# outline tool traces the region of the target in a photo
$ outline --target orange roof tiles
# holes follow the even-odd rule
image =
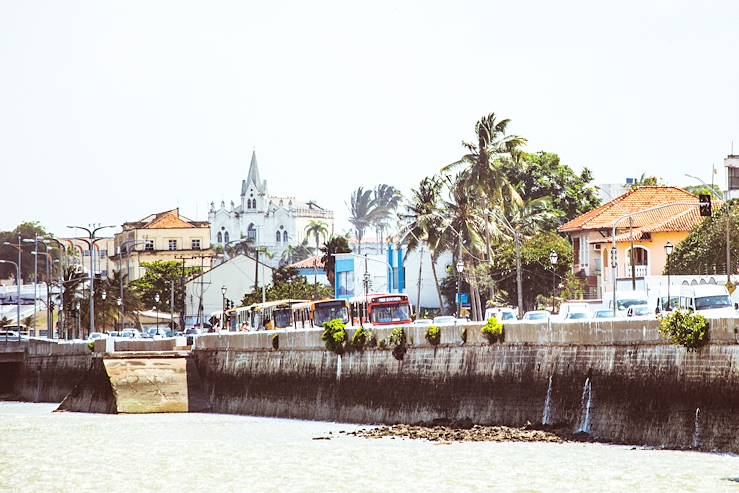
[[[324,265],[321,259],[321,256],[313,256],[298,262],[292,264],[289,266],[299,269],[303,269],[314,268],[314,262],[317,269],[323,269]]]
[[[656,224],[668,225],[668,220],[679,217],[688,211],[698,209],[692,206],[676,205],[682,203],[698,203],[698,197],[686,191],[676,187],[658,186],[645,186],[636,188],[617,198],[601,206],[570,221],[559,228],[559,232],[568,233],[586,230],[599,230],[611,228],[619,218],[655,207],[672,203],[677,204],[672,207],[633,216],[631,226],[640,228],[652,226]],[[618,226],[623,227],[629,226],[629,221],[621,221]],[[690,221],[685,218],[682,227]],[[674,226],[681,226],[679,220]],[[663,231],[671,231],[669,228]]]

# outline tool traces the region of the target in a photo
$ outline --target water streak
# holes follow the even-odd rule
[[[700,448],[700,435],[701,431],[700,422],[700,408],[696,408],[695,413],[694,422],[694,426],[692,442],[692,446],[695,450]]]
[[[542,419],[542,424],[547,425],[551,424],[551,407],[552,385],[552,374],[549,378],[548,388],[546,394]]]
[[[336,379],[339,380],[341,379],[342,369],[342,359],[341,355],[338,355],[337,362]]]
[[[592,384],[590,378],[588,377],[585,382],[581,400],[581,424],[578,430],[578,432],[590,433],[592,404]]]

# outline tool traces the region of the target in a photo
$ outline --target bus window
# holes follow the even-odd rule
[[[405,304],[399,304],[393,305],[376,306],[371,308],[370,318],[372,323],[381,324],[400,322],[405,322],[410,320],[410,307]]]
[[[314,315],[314,324],[318,327],[322,327],[324,323],[337,319],[341,320],[345,323],[349,323],[349,314],[345,302],[329,302],[327,303],[316,303]]]

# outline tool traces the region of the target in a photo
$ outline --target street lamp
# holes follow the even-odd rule
[[[107,297],[107,293],[104,289],[101,294],[101,299],[104,303]],[[105,330],[106,322],[106,313],[104,309],[103,314],[103,331]]]
[[[222,297],[222,309],[221,326],[221,330],[224,330],[225,326],[225,305],[226,295],[227,289],[225,285],[222,285],[221,289]]]
[[[552,265],[552,276],[553,280],[552,297],[552,315],[555,311],[555,304],[556,282],[556,267],[558,259],[558,255],[556,251],[551,251],[549,255],[550,264]]]
[[[463,272],[464,268],[464,261],[460,258],[456,264],[456,270],[458,274],[457,279],[457,318],[461,318],[461,276]]]
[[[119,330],[123,330],[123,319],[122,304],[122,300],[119,298],[115,300],[119,310],[119,323],[120,327]]]
[[[16,268],[16,274],[17,296],[17,316],[16,323],[18,330],[18,340],[20,341],[21,336],[20,305],[21,301],[20,290],[20,264],[13,261],[7,260],[0,260],[0,263],[5,264],[13,264]],[[7,342],[7,331],[5,331],[5,338]]]
[[[156,327],[158,330],[159,319],[158,310],[158,306],[160,299],[160,297],[158,293],[156,293],[154,299],[156,304],[154,308],[154,309],[156,312]]]
[[[668,279],[667,296],[667,306],[666,310],[671,312],[671,307],[670,284],[670,257],[673,252],[674,247],[669,240],[664,247],[667,259],[666,262]]]
[[[81,318],[80,303],[78,300],[75,305],[76,310],[77,314],[77,326],[78,332],[77,330],[77,335],[81,338],[82,334],[81,327]]]

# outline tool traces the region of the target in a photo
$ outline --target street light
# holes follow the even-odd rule
[[[13,264],[16,268],[16,274],[17,296],[17,318],[16,323],[18,330],[18,340],[20,341],[21,336],[20,305],[21,301],[20,290],[20,264],[13,261],[5,260],[0,260],[0,263],[5,264]],[[7,331],[5,331],[5,338],[7,342]]]
[[[156,312],[156,326],[158,330],[159,319],[158,312],[158,306],[160,299],[160,297],[158,293],[156,293],[154,299],[156,304],[153,308]]]
[[[552,276],[553,280],[552,297],[552,315],[555,311],[555,304],[556,282],[556,267],[558,259],[558,255],[556,251],[551,251],[549,255],[550,264],[552,265]]]
[[[226,295],[227,289],[225,285],[222,285],[221,289],[222,297],[222,309],[221,326],[221,330],[223,330],[225,326],[225,305]]]
[[[82,334],[81,327],[81,316],[80,303],[78,300],[75,305],[76,310],[77,314],[77,326],[78,332],[77,330],[77,335],[81,338]]]
[[[101,299],[104,303],[107,297],[107,293],[104,289],[101,294]],[[106,313],[104,309],[103,314],[103,331],[105,330],[106,322]]]
[[[121,298],[117,298],[116,301],[117,307],[118,305],[119,312],[120,326],[120,330],[123,330],[122,306],[122,302]]]
[[[674,247],[670,241],[667,241],[664,247],[667,258],[666,262],[668,279],[667,296],[667,306],[666,310],[671,312],[671,307],[670,284],[670,257],[673,252]]]
[[[463,272],[464,268],[464,261],[460,258],[456,264],[456,270],[458,274],[457,279],[457,318],[461,318],[461,276]]]

